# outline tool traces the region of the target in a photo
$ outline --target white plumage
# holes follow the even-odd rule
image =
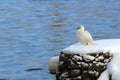
[[[80,26],[77,31],[76,35],[82,46],[83,45],[93,45],[94,43],[91,35],[88,31],[84,30],[84,26],[80,25]]]

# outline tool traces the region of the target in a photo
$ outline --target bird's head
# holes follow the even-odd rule
[[[81,26],[76,29],[83,31],[85,30],[83,29],[85,29],[83,25],[79,25]]]

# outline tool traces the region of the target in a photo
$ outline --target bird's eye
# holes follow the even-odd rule
[[[81,29],[79,27],[76,29]]]

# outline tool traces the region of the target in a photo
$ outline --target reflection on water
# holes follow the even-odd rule
[[[1,52],[0,59],[0,79],[19,80],[55,80],[55,76],[50,74],[49,75],[48,66],[48,62],[51,57],[55,55],[58,55],[61,50],[66,47],[72,44],[77,42],[75,34],[76,30],[79,25],[85,25],[87,30],[93,35],[94,40],[100,39],[119,38],[120,36],[120,31],[119,33],[120,27],[120,4],[119,6],[120,2],[119,0],[113,1],[115,0],[90,0],[92,1],[84,0],[63,0],[59,1],[55,0],[1,0],[0,3],[0,54]],[[40,69],[38,70],[27,71],[25,70],[30,70],[28,69]]]

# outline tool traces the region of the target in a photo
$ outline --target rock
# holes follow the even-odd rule
[[[77,69],[75,70],[71,70],[69,74],[70,74],[71,77],[75,77],[80,75],[81,74],[81,70]]]
[[[95,58],[95,57],[88,55],[83,55],[83,58],[85,62],[92,62]]]
[[[64,80],[74,80],[71,78],[67,78]]]
[[[62,73],[59,79],[62,80],[64,80],[69,77],[69,76],[68,72],[63,72],[65,73]]]
[[[103,56],[99,56],[98,59],[99,62],[103,62],[105,59]]]
[[[74,69],[79,68],[78,65],[71,60],[70,59],[69,67],[67,68],[72,69],[70,68]]]
[[[60,62],[61,61],[65,61],[65,57],[63,53],[61,53],[59,57]]]
[[[94,57],[97,57],[98,54],[94,53],[90,53],[92,54],[87,54],[92,56]]]
[[[109,59],[105,59],[104,62],[104,63],[108,63],[110,60]]]
[[[97,67],[95,63],[91,63],[90,65],[89,63],[89,69],[90,71],[94,71]]]
[[[61,61],[58,66],[59,70],[61,70],[61,71],[67,68],[68,66],[68,64],[62,61]]]
[[[101,52],[100,51],[99,56],[101,56],[105,53]],[[108,52],[108,54],[109,54],[109,53]]]
[[[81,76],[78,76],[73,79],[74,80],[81,80],[82,79]]]
[[[83,60],[81,56],[74,55],[72,59],[72,60],[77,61],[82,61]]]
[[[88,69],[89,65],[90,64],[84,63],[82,65],[83,69]]]
[[[105,53],[105,54],[102,55],[107,59],[110,57],[109,53]]]
[[[107,65],[110,61],[112,58],[111,54],[107,52],[108,53],[98,53],[84,54],[86,55],[80,54],[82,55],[78,54],[74,54],[64,53],[60,54],[60,59],[58,67],[58,71],[56,72],[56,76],[57,80],[97,80],[101,73],[106,69]]]

